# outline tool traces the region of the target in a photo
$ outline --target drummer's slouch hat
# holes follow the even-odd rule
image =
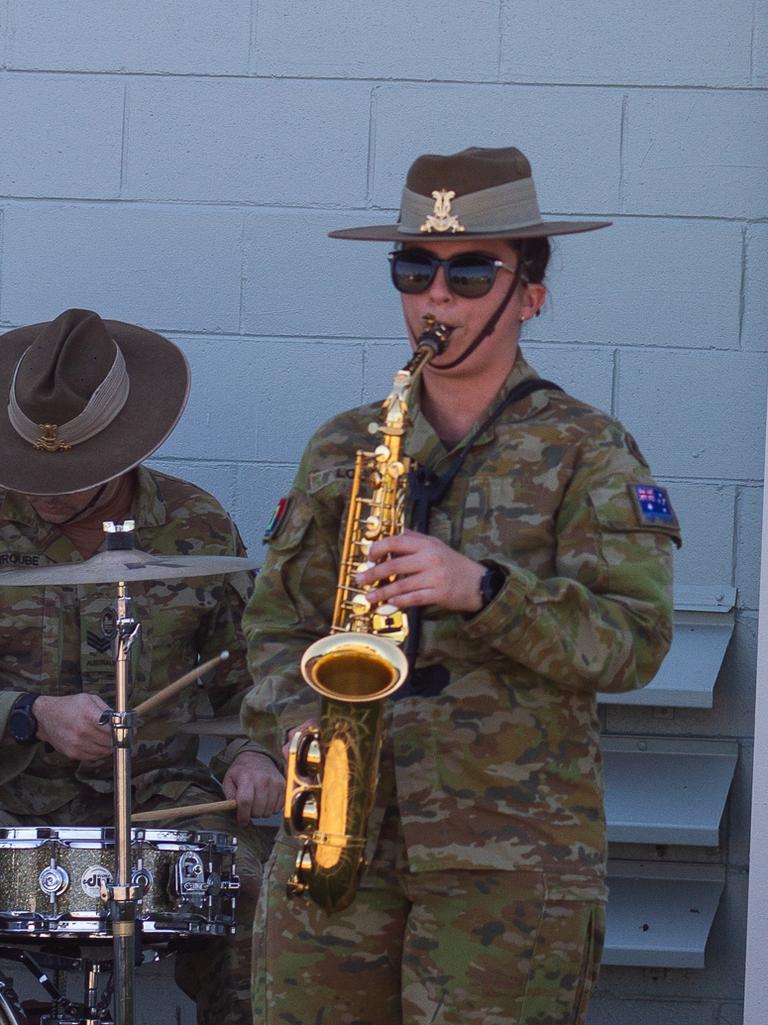
[[[13,330],[0,337],[0,390],[7,406],[0,416],[0,487],[33,495],[68,494],[96,487],[136,466],[154,452],[170,434],[186,405],[191,377],[185,356],[173,343],[156,333],[128,323],[102,319],[96,312],[70,308],[54,320]]]

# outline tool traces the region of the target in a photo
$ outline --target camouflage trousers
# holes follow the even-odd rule
[[[403,848],[381,840],[351,907],[329,916],[303,898],[286,899],[286,881],[292,872],[296,843],[280,834],[266,869],[254,927],[254,1020],[265,1025],[585,1025],[587,1005],[597,975],[604,932],[603,900],[574,896],[573,890],[540,873],[479,870],[461,870],[409,873]]]
[[[239,827],[233,815],[207,814],[196,818],[171,820],[167,828],[221,831],[238,838],[236,861],[241,886],[236,903],[236,934],[231,936],[195,938],[179,937],[175,961],[175,978],[178,985],[196,1004],[198,1025],[252,1025],[250,989],[252,926],[261,883],[262,867],[270,852],[276,830],[266,827]],[[89,795],[88,799],[76,800],[41,821],[40,817],[11,816],[0,810],[0,825],[56,825],[100,827],[113,824],[112,796]],[[188,804],[203,803],[221,796],[192,785],[178,803]],[[172,805],[167,798],[157,797],[141,805],[141,811]],[[141,972],[139,968],[135,983],[138,991],[141,985]],[[147,828],[163,828],[164,824],[158,821]]]

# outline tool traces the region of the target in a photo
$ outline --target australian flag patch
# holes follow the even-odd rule
[[[629,489],[640,524],[678,528],[677,518],[674,512],[666,489],[654,484],[630,484]]]

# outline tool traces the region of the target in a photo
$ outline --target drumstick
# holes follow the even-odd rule
[[[197,666],[139,704],[134,710],[136,715],[143,715],[152,710],[198,679],[209,670],[229,658],[229,652],[225,649],[217,656]]]
[[[132,822],[142,822],[165,821],[180,818],[197,816],[203,814],[217,812],[231,812],[236,810],[238,803],[234,800],[222,800],[202,804],[181,806],[174,808],[168,808],[136,813],[132,817]]]

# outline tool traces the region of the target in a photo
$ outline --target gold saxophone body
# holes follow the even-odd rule
[[[355,581],[356,574],[369,566],[368,550],[377,539],[404,532],[409,460],[402,449],[409,422],[408,399],[426,363],[444,350],[452,329],[427,316],[412,359],[395,376],[392,390],[383,404],[380,422],[369,424],[369,431],[381,437],[373,451],[357,451],[330,633],[307,647],[300,665],[305,682],[322,696],[319,728],[299,728],[292,737],[287,767],[284,818],[286,831],[304,841],[288,884],[288,896],[305,894],[328,913],[346,908],[354,899],[363,864],[368,820],[375,794],[381,742],[382,700],[406,682],[408,663],[401,647],[409,632],[406,614],[392,605],[373,605]]]

